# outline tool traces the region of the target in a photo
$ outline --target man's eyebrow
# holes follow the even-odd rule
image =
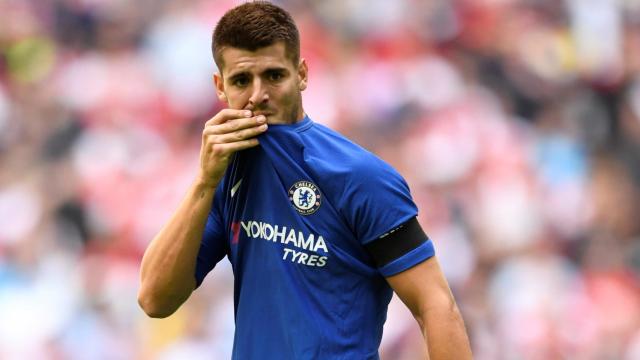
[[[228,75],[229,80],[233,80],[240,77],[244,76],[248,76],[249,74],[249,72],[247,71],[238,71],[238,72]]]
[[[288,72],[288,69],[285,67],[269,67],[263,71],[263,73],[278,72]]]
[[[286,73],[290,71],[285,67],[275,66],[274,67],[270,67],[263,70],[261,74],[265,74],[275,72],[277,72]],[[227,78],[231,81],[238,78],[245,76],[250,76],[250,71],[240,70],[227,76]]]

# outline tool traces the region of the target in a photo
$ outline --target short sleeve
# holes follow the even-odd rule
[[[356,168],[347,184],[343,199],[342,209],[352,230],[361,244],[365,245],[380,239],[417,216],[418,210],[412,199],[408,185],[396,170],[378,158],[374,158],[366,163],[362,163]],[[383,276],[390,276],[405,270],[429,258],[435,254],[431,241],[425,236],[421,245],[404,254],[388,264],[378,269]]]
[[[222,203],[223,199],[222,192],[222,183],[216,190],[212,206],[208,216],[197,258],[195,273],[196,287],[199,287],[205,277],[227,253],[227,240],[225,234],[225,228],[222,219]]]

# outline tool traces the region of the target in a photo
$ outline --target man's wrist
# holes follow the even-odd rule
[[[201,187],[209,188],[211,189],[215,189],[218,185],[221,180],[221,179],[216,178],[202,174],[200,174],[196,177],[195,182],[196,186]]]

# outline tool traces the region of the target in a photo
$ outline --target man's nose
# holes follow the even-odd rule
[[[253,85],[253,90],[249,99],[249,105],[253,108],[260,107],[261,104],[268,102],[269,98],[268,92],[265,85],[262,82],[260,78],[255,78]]]

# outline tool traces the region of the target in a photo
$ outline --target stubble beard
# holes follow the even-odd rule
[[[302,120],[298,118],[298,114],[302,112],[302,106],[301,93],[298,91],[295,95],[291,105],[288,111],[284,114],[285,120],[287,124],[294,124]]]
[[[302,107],[302,98],[300,90],[296,90],[288,97],[292,100],[289,102],[284,104],[280,107],[281,111],[281,116],[274,119],[276,121],[268,121],[268,123],[275,124],[294,124],[302,120],[304,113]],[[269,111],[270,107],[260,107],[253,109],[254,112],[263,111]],[[270,109],[278,111],[272,108]]]

